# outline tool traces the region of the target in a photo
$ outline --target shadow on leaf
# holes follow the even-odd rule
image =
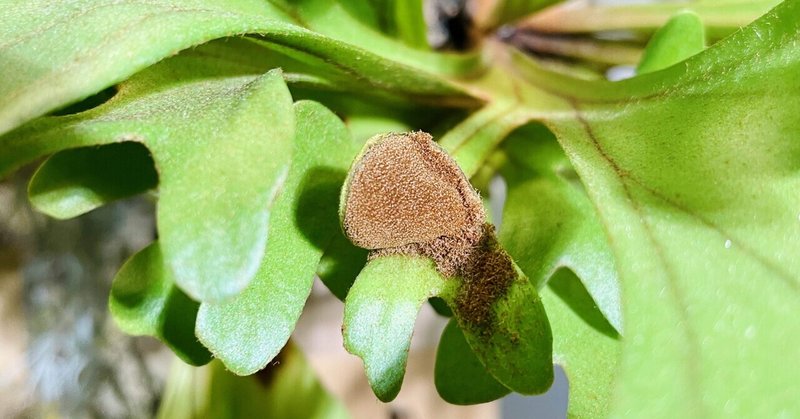
[[[324,166],[318,166],[308,170],[300,183],[299,190],[299,197],[294,211],[295,217],[295,225],[303,235],[307,239],[316,247],[320,249],[325,249],[331,241],[331,231],[340,231],[338,215],[339,194],[346,175],[346,171]]]
[[[551,290],[581,318],[585,322],[597,331],[615,339],[619,339],[619,334],[609,322],[598,308],[594,300],[576,275],[570,270],[566,268],[561,268],[553,274],[548,283]]]

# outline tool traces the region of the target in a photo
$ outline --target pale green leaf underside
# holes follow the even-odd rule
[[[109,309],[115,322],[124,332],[135,335],[147,335],[156,337],[166,344],[184,361],[193,365],[203,365],[211,360],[211,353],[196,339],[191,326],[195,321],[199,304],[192,300],[175,286],[173,276],[165,263],[157,241],[136,254],[125,263],[114,279],[109,300]]]
[[[203,343],[234,373],[244,375],[255,373],[275,357],[288,340],[310,292],[318,262],[323,251],[339,228],[336,212],[339,191],[347,169],[359,147],[352,141],[341,120],[320,104],[313,102],[298,102],[294,107],[297,121],[292,167],[270,215],[270,228],[265,255],[254,278],[246,289],[239,294],[222,302],[202,304],[197,321],[197,334]]]
[[[237,293],[247,285],[258,267],[266,241],[268,215],[273,198],[285,178],[289,165],[294,127],[291,97],[278,70],[264,75],[192,80],[176,83],[172,78],[181,72],[180,62],[166,61],[123,84],[117,96],[98,108],[71,116],[43,118],[1,138],[0,142],[7,152],[0,160],[13,164],[15,158],[25,160],[62,149],[130,141],[143,143],[152,154],[159,176],[158,226],[161,248],[179,287],[197,300],[219,299]]]
[[[343,331],[345,348],[351,353],[358,356],[363,360],[367,378],[376,396],[383,401],[391,401],[398,394],[404,376],[410,341],[417,315],[422,304],[429,298],[438,294],[445,285],[445,281],[436,270],[432,261],[426,258],[410,256],[383,256],[369,261],[356,279],[346,299]]]

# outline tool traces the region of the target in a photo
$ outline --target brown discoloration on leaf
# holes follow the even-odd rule
[[[423,131],[406,134],[388,134],[372,141],[354,166],[348,184],[343,224],[346,234],[356,245],[369,249],[380,249],[430,241],[441,236],[454,236],[484,216],[479,199],[466,178],[451,158]]]
[[[478,329],[481,334],[490,333],[495,317],[492,308],[493,304],[504,295],[513,282],[518,277],[512,261],[506,252],[500,248],[491,225],[487,223],[482,239],[463,268],[459,276],[463,279],[455,300],[456,310],[463,321],[473,327]]]
[[[507,290],[518,275],[508,254],[498,246],[493,226],[485,221],[485,213],[480,197],[456,164],[426,133],[416,132],[408,134],[389,134],[373,140],[354,167],[347,186],[343,226],[348,237],[358,245],[372,250],[370,258],[394,254],[423,255],[434,260],[438,271],[444,276],[462,281],[455,299],[455,309],[460,318],[483,336],[490,335],[495,320],[492,306]]]

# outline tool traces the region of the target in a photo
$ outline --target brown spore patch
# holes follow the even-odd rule
[[[372,250],[370,258],[393,254],[423,255],[432,259],[443,276],[462,281],[454,301],[455,310],[461,319],[480,336],[490,336],[496,318],[491,306],[504,295],[517,276],[512,260],[498,244],[493,226],[485,221],[485,214],[480,197],[456,163],[426,133],[416,132],[408,134],[390,134],[379,138],[369,145],[353,168],[346,191],[343,221],[344,231],[355,244]]]
[[[381,249],[429,241],[441,236],[456,236],[474,220],[476,211],[475,200],[479,217],[483,218],[483,210],[474,190],[452,159],[431,139],[430,135],[422,132],[403,134],[388,134],[378,138],[369,145],[352,169],[347,188],[343,226],[346,234],[356,245],[369,249]]]
[[[504,295],[517,277],[517,272],[511,259],[498,243],[492,225],[487,224],[482,238],[461,270],[460,275],[462,282],[455,299],[455,308],[462,320],[482,334],[489,334],[496,318],[492,308],[493,304]]]

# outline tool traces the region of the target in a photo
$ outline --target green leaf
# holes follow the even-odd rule
[[[429,49],[426,36],[427,29],[423,13],[423,0],[343,0],[339,2],[353,18],[357,19],[371,27],[400,40],[409,46],[420,49]]]
[[[507,101],[499,100],[475,112],[452,129],[438,142],[453,157],[467,177],[472,177],[479,169],[484,161],[508,134],[528,120],[529,116],[525,113],[520,113],[515,111],[519,104],[515,101]]]
[[[313,419],[345,419],[350,417],[343,404],[329,393],[318,380],[313,369],[299,350],[290,342],[281,352],[276,362],[253,376],[241,377],[229,373],[220,362],[216,362],[201,368],[191,368],[176,362],[172,366],[157,417],[164,419],[187,419],[204,418],[227,419],[250,418]]]
[[[344,301],[354,281],[367,262],[368,251],[352,244],[344,235],[339,228],[321,258],[316,272],[323,283],[339,300]]]
[[[679,65],[619,83],[586,83],[572,80],[568,86],[551,75],[529,70],[530,82],[543,83],[573,105],[573,113],[550,117],[548,123],[559,138],[599,212],[614,253],[622,283],[625,338],[613,412],[617,415],[659,417],[771,417],[800,415],[800,406],[796,401],[796,369],[789,368],[800,356],[800,323],[790,320],[800,309],[800,258],[796,257],[800,246],[798,141],[800,101],[797,76],[800,72],[800,50],[796,47],[800,26],[800,3],[788,0],[749,26]]]
[[[551,132],[539,124],[529,124],[516,131],[504,142],[503,149],[508,160],[502,169],[508,188],[499,240],[535,285],[541,288],[557,270],[567,266],[578,275],[610,323],[619,331],[622,326],[619,280],[614,265],[613,256],[600,220],[572,166]]]
[[[343,330],[345,349],[363,360],[367,377],[375,395],[384,402],[392,401],[400,390],[405,370],[410,342],[416,318],[422,304],[430,297],[437,295],[445,284],[445,280],[436,270],[432,261],[423,257],[391,255],[379,257],[369,261],[357,278],[346,298]]]
[[[288,340],[310,292],[317,266],[323,251],[339,229],[337,209],[340,189],[348,167],[359,147],[351,139],[343,123],[331,112],[318,103],[304,101],[294,105],[297,123],[292,166],[270,215],[270,231],[265,254],[255,277],[248,287],[238,295],[221,302],[203,302],[199,312],[196,332],[204,344],[236,374],[247,375],[259,370],[275,357]]]
[[[36,117],[96,93],[180,50],[218,38],[247,33],[257,33],[270,42],[297,50],[321,63],[332,66],[376,90],[399,91],[407,95],[434,102],[473,103],[461,89],[437,75],[476,70],[480,65],[479,56],[464,57],[440,55],[415,50],[393,40],[379,36],[348,15],[339,5],[319,2],[302,6],[308,22],[297,21],[294,9],[282,10],[266,0],[192,0],[178,4],[165,0],[157,0],[144,3],[131,0],[85,0],[55,3],[39,0],[8,5],[0,22],[0,62],[0,96],[5,99],[0,106],[0,135]],[[309,22],[314,22],[316,33],[301,26]],[[0,163],[0,174],[6,171]]]
[[[550,131],[538,124],[529,124],[515,131],[502,145],[507,160],[501,171],[508,183],[508,191],[499,238],[523,270],[541,287],[550,284],[540,292],[553,332],[553,355],[555,363],[562,365],[570,381],[568,416],[578,418],[605,417],[610,409],[610,396],[619,356],[618,330],[622,327],[619,280],[613,264],[613,256],[598,216],[571,165]]]
[[[467,313],[459,309],[459,300],[470,302],[476,295],[485,291],[468,286],[459,278],[452,279],[440,295],[450,305],[470,347],[486,368],[488,372],[507,388],[523,394],[539,394],[545,392],[551,385],[554,377],[552,361],[552,337],[549,322],[534,284],[529,281],[515,264],[516,277],[504,292],[489,308],[492,317],[490,323],[481,327],[474,327]]]
[[[81,148],[59,152],[52,156],[41,165],[30,181],[28,192],[31,203],[38,210],[53,217],[63,219],[71,218],[85,213],[112,201],[134,195],[155,188],[158,183],[158,175],[154,167],[154,162],[147,149],[137,142],[123,142],[94,148]]]
[[[510,393],[510,390],[501,384],[489,374],[473,352],[455,321],[451,320],[443,331],[438,347],[434,374],[436,388],[440,396],[447,402],[460,405],[466,405],[484,403],[495,400]]]
[[[384,35],[355,18],[340,1],[320,0],[298,0],[290,2],[279,0],[272,0],[272,4],[280,4],[286,13],[295,17],[294,23],[298,24],[327,38],[327,51],[319,50],[333,59],[339,65],[348,65],[352,63],[363,70],[364,74],[372,73],[381,75],[379,78],[392,83],[392,76],[396,77],[395,83],[419,72],[444,76],[465,76],[472,75],[484,69],[483,61],[479,52],[467,54],[437,53],[414,48]],[[369,68],[363,60],[372,58],[360,54],[357,59],[349,54],[328,55],[336,48],[337,43],[332,40],[372,53],[381,58],[379,67]],[[302,44],[304,51],[318,42],[307,34],[298,44]],[[405,67],[405,71],[391,71],[393,66],[386,66],[386,61],[400,63]],[[394,12],[381,7],[376,13],[386,15]],[[268,35],[267,38],[277,43],[285,43],[277,38]],[[418,82],[430,84],[430,80],[417,78]],[[450,85],[451,92],[456,93],[461,89],[453,90],[454,86]],[[413,20],[410,15],[403,18]],[[410,4],[418,0],[406,1]],[[382,2],[389,0],[375,0]]]
[[[430,48],[426,36],[427,28],[423,12],[423,0],[393,0],[394,14],[396,20],[397,34],[399,38],[409,45],[416,48],[423,49]]]
[[[204,365],[212,359],[208,350],[199,343],[193,332],[193,328],[199,304],[188,297],[175,286],[173,276],[162,255],[159,244],[156,242],[136,254],[127,261],[114,278],[109,301],[109,309],[115,322],[124,332],[134,335],[147,335],[156,337],[167,345],[185,362],[192,365]]]
[[[174,81],[185,69],[179,62],[164,62],[122,85],[117,96],[98,108],[76,115],[41,119],[0,139],[7,153],[0,157],[0,167],[61,149],[129,141],[141,142],[150,150],[159,173],[158,227],[162,251],[175,276],[178,286],[194,298],[200,300],[220,299],[237,293],[247,285],[255,273],[266,243],[268,214],[275,194],[284,180],[289,164],[294,127],[290,96],[278,70],[259,77],[247,76]]]
[[[212,39],[250,31],[263,25],[263,18],[280,16],[280,12],[265,2],[253,0],[222,1],[218,0],[195,0],[178,4],[165,0],[144,3],[133,1],[88,0],[56,3],[41,1],[15,2],[4,6],[5,12],[0,22],[0,62],[0,97],[4,98],[0,108],[0,133],[4,133],[24,122],[51,110],[95,93],[180,50]]]
[[[657,30],[647,45],[637,69],[638,74],[643,74],[659,70],[678,63],[702,51],[705,47],[705,30],[702,22],[697,14],[689,11],[683,11],[674,16],[662,27]]]
[[[568,418],[596,418],[607,417],[611,407],[614,380],[616,376],[622,346],[617,333],[597,308],[593,300],[578,278],[570,270],[562,269],[555,273],[549,282],[549,286],[542,290],[541,295],[553,332],[553,350],[554,362],[562,366],[569,380],[569,400],[567,414]]]

